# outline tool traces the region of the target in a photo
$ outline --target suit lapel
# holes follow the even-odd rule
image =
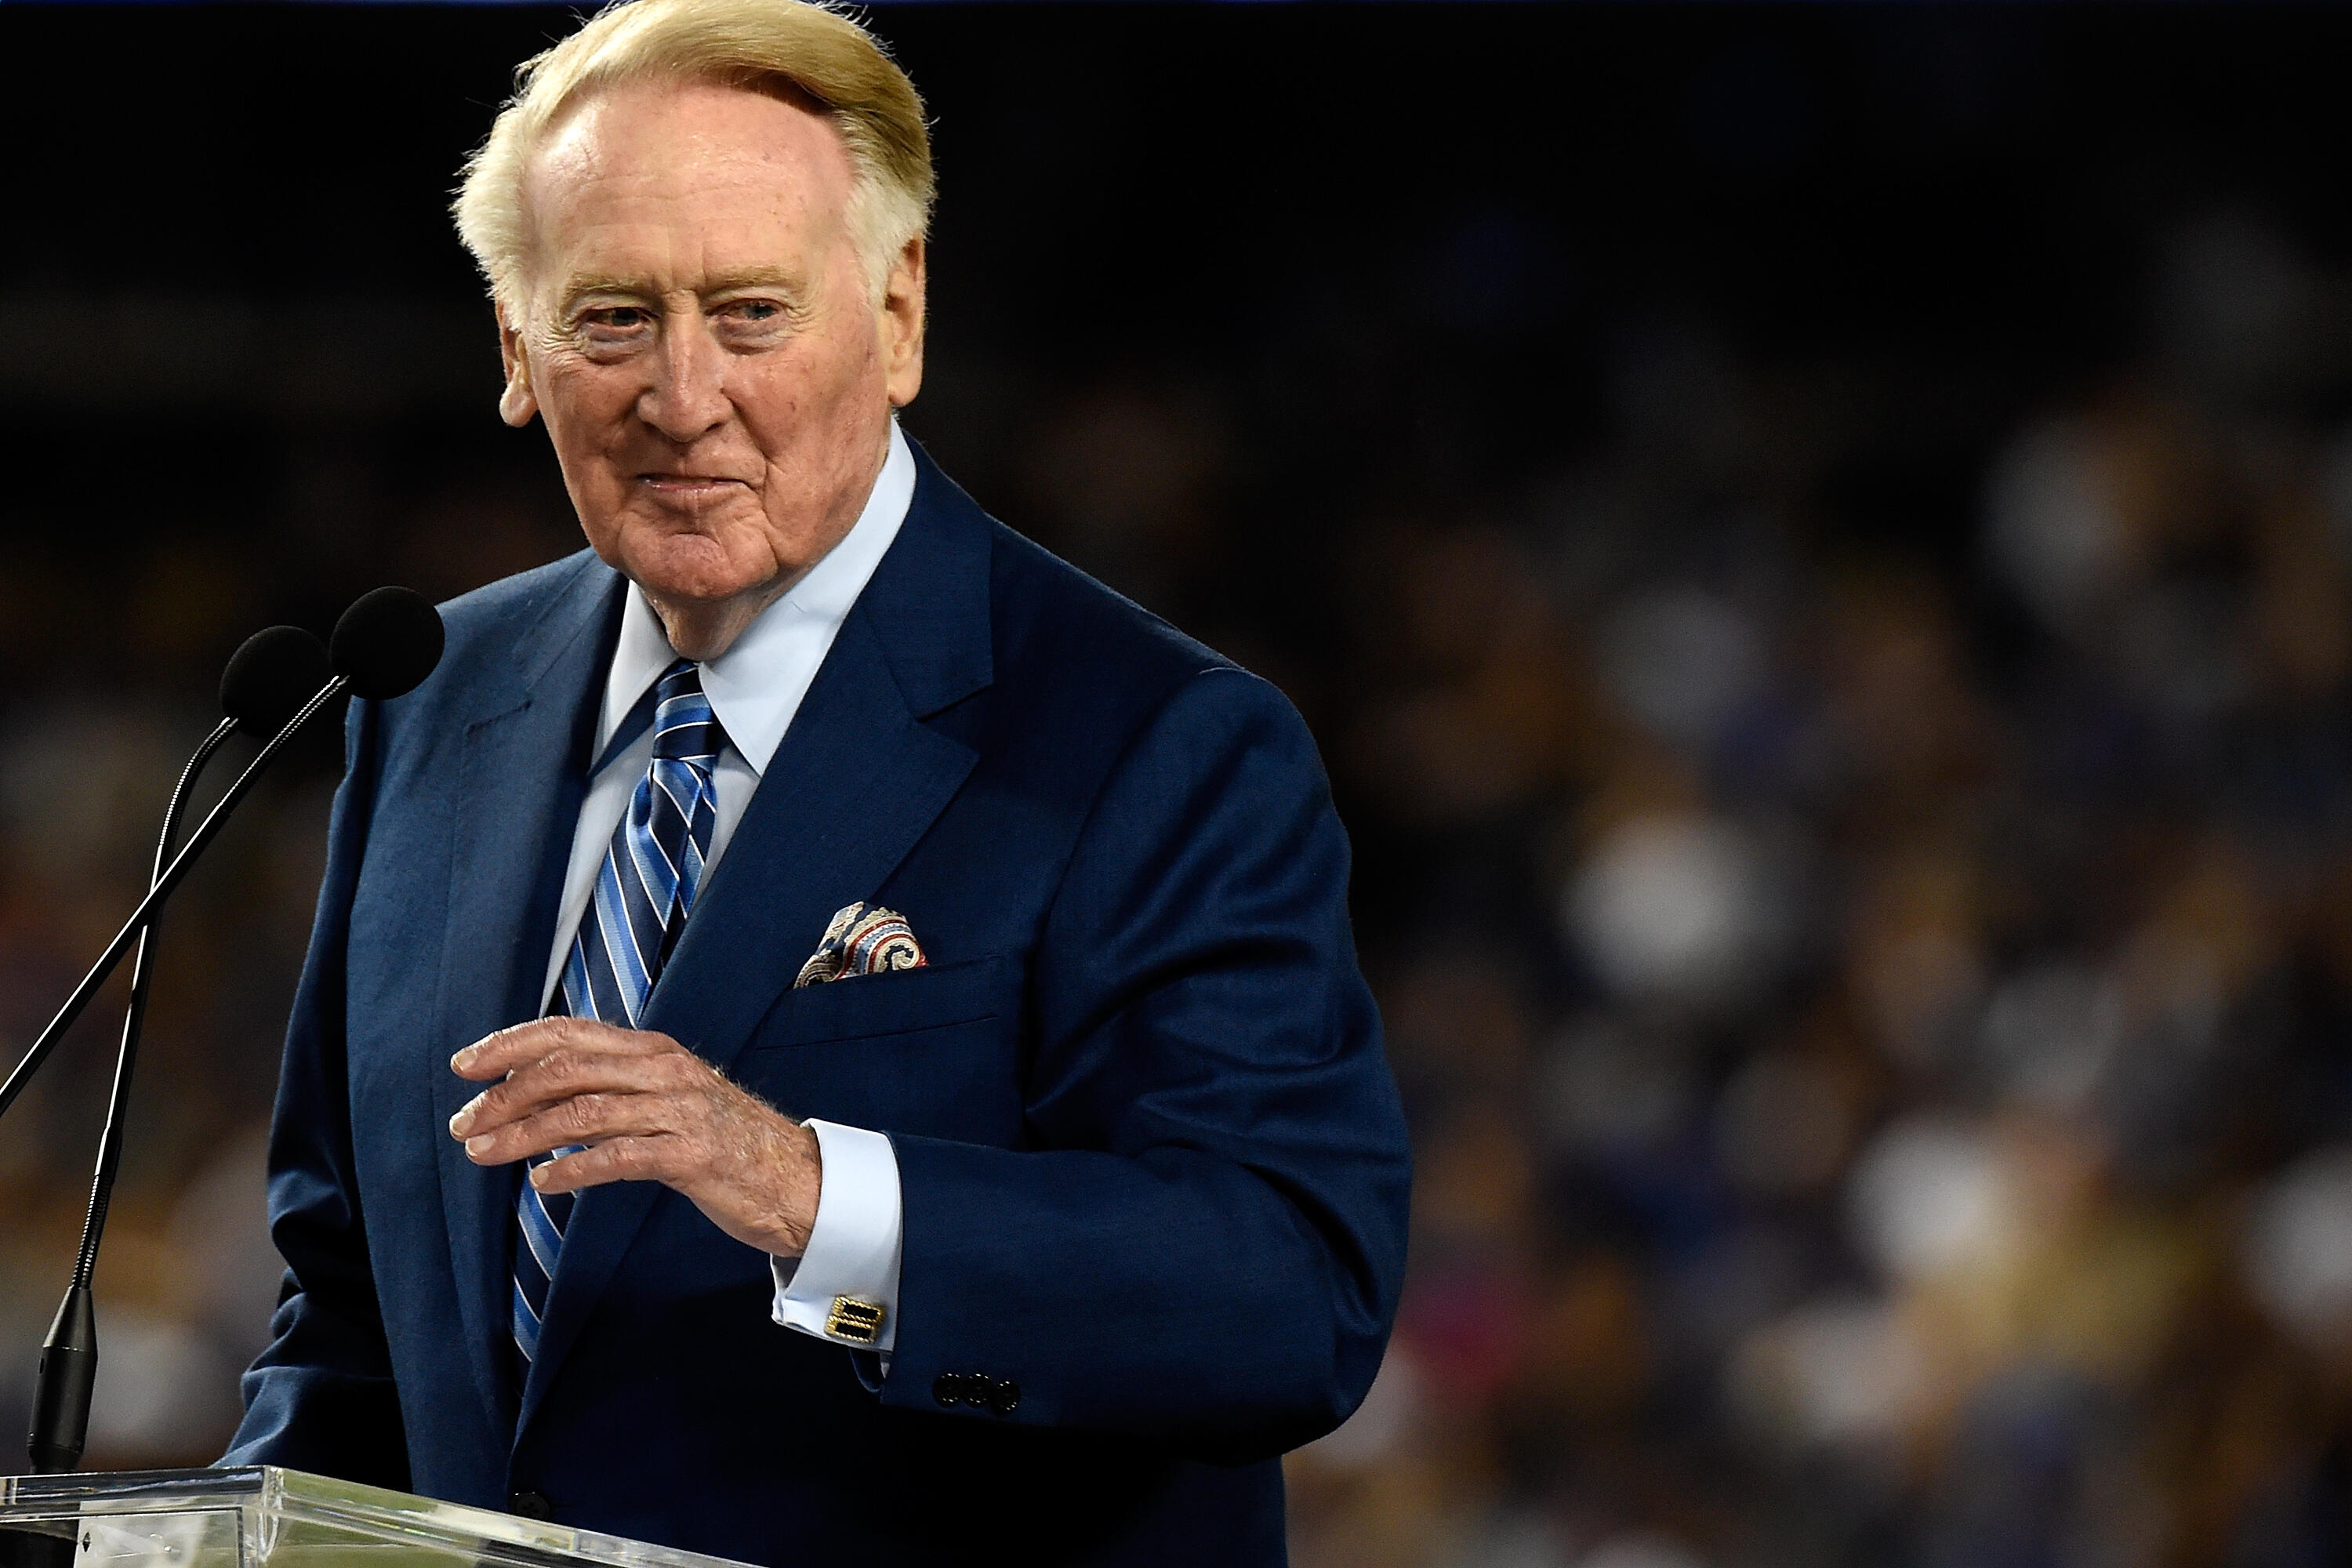
[[[617,625],[620,578],[585,556],[580,571],[520,640],[514,682],[484,697],[461,721],[458,791],[452,816],[450,898],[441,952],[439,1002],[433,1038],[446,1050],[537,1015],[570,841],[584,791],[585,749]],[[510,1167],[477,1167],[446,1131],[447,1119],[482,1087],[459,1078],[438,1057],[427,1062],[445,1217],[473,1372],[498,1432],[510,1432],[513,1409],[507,1247],[515,1176]]]
[[[652,994],[644,1025],[675,1037],[722,1069],[731,1065],[758,1023],[791,983],[837,908],[873,896],[953,797],[977,759],[973,751],[921,721],[989,683],[988,583],[991,523],[918,449],[919,484],[906,523],[844,625],[769,766]],[[662,1189],[653,1183],[621,1183],[580,1194],[566,1231],[520,1415],[526,1423]]]

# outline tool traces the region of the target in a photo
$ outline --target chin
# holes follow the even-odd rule
[[[773,580],[772,575],[743,575],[668,572],[625,568],[625,574],[653,600],[677,607],[717,606],[758,592]]]
[[[766,552],[754,552],[749,560],[728,549],[720,541],[703,533],[666,533],[649,540],[641,533],[632,540],[625,531],[621,549],[607,558],[649,595],[668,600],[716,604],[758,589],[775,575]]]

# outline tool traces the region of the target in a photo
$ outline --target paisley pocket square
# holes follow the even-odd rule
[[[838,979],[924,967],[928,961],[904,917],[886,908],[859,902],[845,907],[834,916],[816,952],[805,962],[793,984],[795,989]]]

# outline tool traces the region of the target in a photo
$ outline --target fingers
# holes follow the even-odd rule
[[[619,1139],[673,1134],[679,1131],[681,1102],[671,1097],[658,1095],[589,1093],[562,1100],[537,1112],[464,1138],[467,1156],[479,1165],[500,1164],[575,1144],[595,1144]]]
[[[528,1174],[533,1187],[543,1193],[574,1192],[616,1180],[656,1181],[676,1185],[689,1177],[691,1141],[671,1131],[611,1139],[532,1168]]]
[[[777,1257],[796,1257],[806,1245],[821,1185],[821,1154],[813,1133],[729,1079],[669,1037],[572,1018],[549,1018],[499,1031],[454,1055],[451,1068],[469,1080],[494,1080],[451,1119],[450,1129],[476,1164],[493,1166],[572,1146],[578,1151],[530,1168],[530,1181],[542,1194],[569,1193],[614,1181],[655,1181],[683,1194],[728,1235]]]
[[[561,1016],[545,1018],[498,1031],[455,1053],[450,1067],[461,1077],[478,1081],[499,1078],[560,1047],[614,1056],[642,1056],[678,1050],[677,1044],[667,1036],[623,1028],[593,1020]]]
[[[822,1184],[822,1153],[814,1133],[676,1046],[644,1059],[593,1058],[598,1072],[673,1080],[664,1088],[582,1090],[510,1111],[493,1098],[521,1083],[518,1105],[533,1094],[526,1076],[570,1069],[544,1057],[518,1069],[515,1078],[477,1098],[508,1118],[494,1126],[481,1116],[464,1136],[467,1155],[479,1165],[504,1163],[570,1146],[577,1151],[530,1168],[532,1187],[545,1194],[571,1193],[614,1181],[654,1181],[682,1193],[729,1236],[776,1257],[797,1257],[807,1244]]]
[[[504,1070],[508,1076],[480,1092],[451,1119],[450,1129],[477,1164],[501,1164],[576,1144],[615,1144],[621,1152],[567,1172],[557,1187],[533,1173],[543,1191],[562,1191],[624,1177],[645,1159],[645,1141],[658,1140],[667,1159],[643,1179],[661,1180],[673,1162],[682,1172],[708,1162],[688,1151],[688,1128],[701,1129],[719,1112],[714,1103],[729,1087],[717,1072],[668,1037],[578,1019],[549,1018],[499,1032],[455,1055],[452,1068],[476,1080]]]
[[[654,1181],[682,1193],[721,1230],[739,1241],[776,1257],[798,1257],[806,1247],[822,1184],[822,1155],[814,1134],[770,1110],[773,1124],[749,1137],[743,1128],[715,1129],[706,1124],[609,1139],[530,1169],[530,1184],[543,1194],[575,1192],[614,1181]]]
[[[583,1096],[656,1095],[691,1090],[707,1086],[717,1075],[692,1055],[675,1046],[656,1054],[617,1053],[560,1044],[543,1056],[517,1067],[509,1077],[478,1094],[450,1120],[452,1136],[469,1138],[487,1133]]]

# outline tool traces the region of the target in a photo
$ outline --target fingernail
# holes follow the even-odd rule
[[[450,1059],[450,1064],[453,1069],[462,1070],[469,1065],[477,1048],[470,1045],[454,1053]]]
[[[493,1141],[491,1134],[482,1134],[466,1140],[464,1146],[469,1156],[478,1156],[487,1152]]]

